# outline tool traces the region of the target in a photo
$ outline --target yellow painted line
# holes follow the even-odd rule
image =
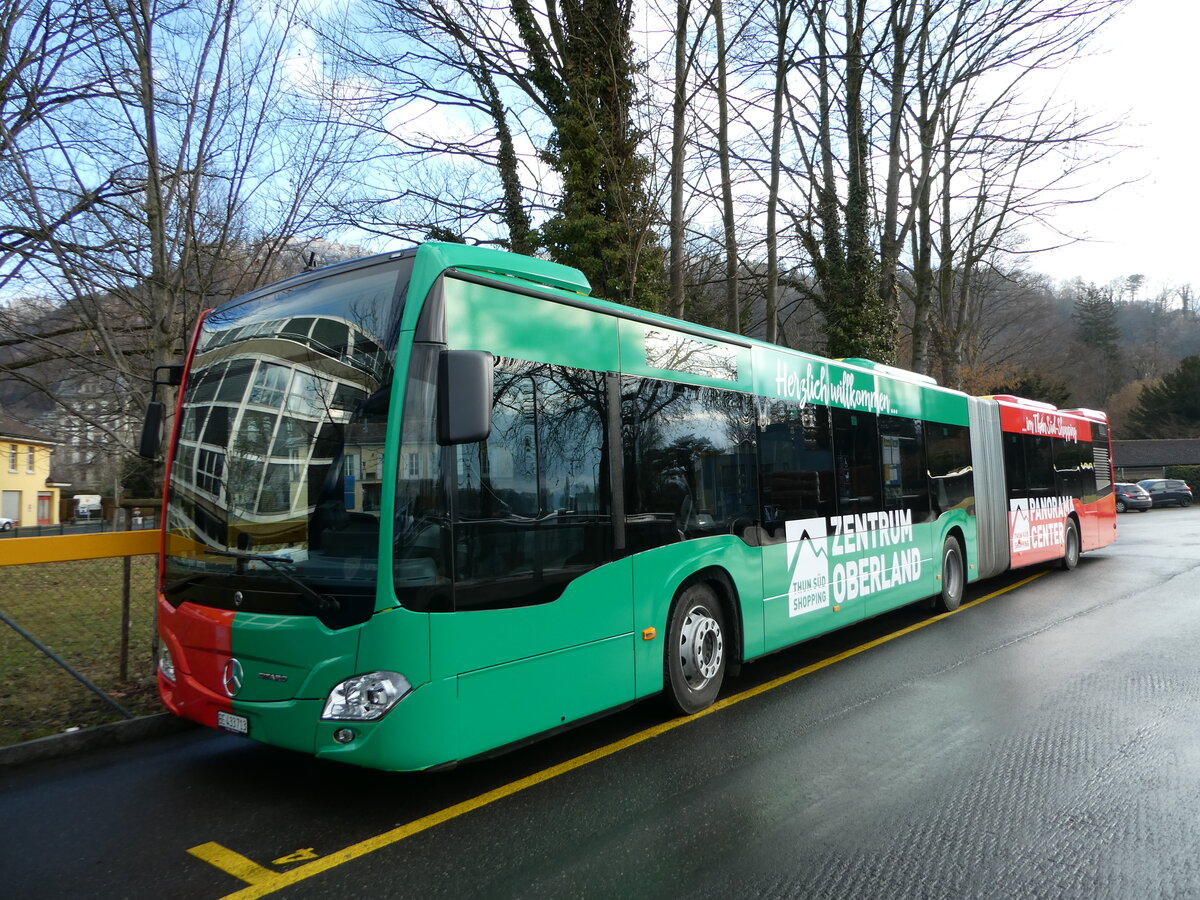
[[[205,844],[187,851],[201,858],[213,848],[217,848],[214,865],[248,882],[249,886],[227,896],[222,900],[246,900],[261,897],[387,847],[444,823],[652,739],[711,714],[757,696],[906,635],[1025,585],[1047,573],[1042,571],[963,605],[957,611],[940,614],[729,697],[691,716],[672,719],[597,749],[357,843],[286,872],[274,873],[214,843]],[[232,868],[240,860],[245,862],[250,878],[234,872]]]
[[[210,842],[188,849],[188,853],[220,869],[233,876],[254,885],[277,877],[277,873],[255,863],[249,859],[214,842]]]
[[[90,559],[158,554],[161,533],[156,529],[145,530],[14,538],[7,538],[0,542],[0,566],[35,564]]]

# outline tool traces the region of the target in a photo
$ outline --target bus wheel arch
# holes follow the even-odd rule
[[[934,598],[934,605],[937,610],[943,612],[952,612],[960,607],[965,593],[966,580],[966,561],[963,536],[957,529],[952,529],[945,536],[941,550],[939,575],[941,587],[940,591]]]
[[[675,592],[667,617],[663,658],[663,693],[669,707],[681,715],[691,715],[711,705],[718,695],[726,675],[736,671],[740,662],[740,617],[735,609],[733,585],[727,574],[721,569],[708,569],[697,573],[685,580]]]
[[[1067,518],[1064,524],[1064,555],[1059,562],[1064,570],[1073,570],[1078,565],[1081,554],[1080,530],[1078,520],[1072,515]]]

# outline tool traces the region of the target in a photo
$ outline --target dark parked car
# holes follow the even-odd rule
[[[1137,483],[1148,492],[1155,508],[1173,504],[1177,504],[1181,507],[1186,507],[1191,505],[1193,498],[1192,490],[1186,482],[1176,479],[1145,479]]]
[[[1114,490],[1116,501],[1116,512],[1121,513],[1131,510],[1144,511],[1152,508],[1153,502],[1149,493],[1138,484],[1124,483],[1114,483]]]

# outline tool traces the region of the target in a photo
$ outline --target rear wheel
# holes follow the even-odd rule
[[[1192,500],[1190,497],[1184,496],[1180,501],[1180,506],[1184,508],[1191,506]]]
[[[1127,511],[1126,504],[1121,500],[1116,500],[1116,513],[1123,513]]]
[[[689,715],[708,707],[715,699],[722,685],[727,660],[724,642],[724,615],[714,589],[704,583],[696,583],[685,588],[674,600],[669,620],[664,658],[665,695],[669,705],[680,714]]]
[[[935,599],[935,606],[939,611],[948,612],[958,609],[961,604],[965,586],[965,570],[961,546],[955,537],[948,536],[943,544],[941,579],[941,592]]]
[[[1067,519],[1065,526],[1064,543],[1065,551],[1064,556],[1061,560],[1061,567],[1067,570],[1073,570],[1078,564],[1081,554],[1079,535],[1077,525],[1073,519]]]

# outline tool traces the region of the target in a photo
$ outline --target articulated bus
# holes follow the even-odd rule
[[[588,280],[576,269],[485,248],[432,243],[302,274],[227,303],[202,315],[184,366],[168,454],[158,601],[159,687],[165,706],[178,715],[280,747],[383,770],[424,770],[483,756],[657,694],[684,716],[706,708],[744,662],[917,600],[955,610],[967,584],[1017,567],[1059,560],[1066,569],[1116,537],[1109,434],[1104,414],[1003,397],[978,398],[940,387],[930,378],[862,360],[829,360],[591,298]]]

